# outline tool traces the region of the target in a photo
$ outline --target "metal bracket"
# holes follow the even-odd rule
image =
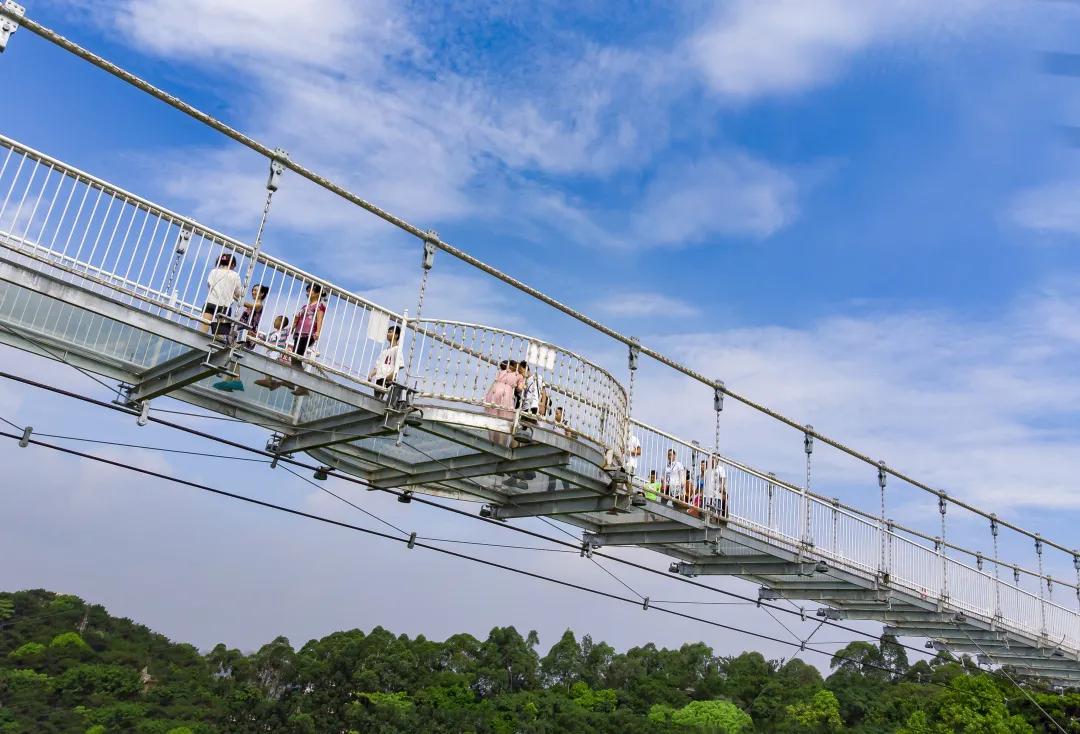
[[[281,177],[286,169],[284,164],[288,159],[288,153],[282,149],[278,148],[274,150],[274,155],[270,162],[270,170],[266,186],[267,190],[271,192],[276,192],[279,187]]]
[[[434,263],[434,259],[437,249],[438,234],[433,230],[429,230],[426,237],[423,242],[423,255],[422,266],[425,271],[432,269]]]
[[[149,416],[151,401],[149,400],[145,400],[140,403],[140,413],[136,420],[138,427],[145,427],[149,422]]]
[[[6,50],[7,45],[11,37],[19,29],[19,24],[17,20],[6,16],[0,16],[0,53]],[[11,0],[5,0],[4,5],[5,11],[20,18],[25,15],[25,8]]]
[[[413,405],[415,391],[408,387],[397,383],[392,383],[387,393],[387,410],[384,417],[384,427],[399,433],[409,421],[409,416],[418,410]]]

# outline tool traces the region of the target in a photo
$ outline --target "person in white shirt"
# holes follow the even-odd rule
[[[536,415],[543,415],[546,411],[546,405],[544,381],[539,373],[531,370],[528,366],[522,363],[524,367],[525,385],[521,400],[521,410]]]
[[[208,292],[203,312],[204,322],[200,323],[199,330],[205,333],[212,332],[215,336],[230,331],[231,325],[216,318],[220,315],[227,316],[231,306],[239,300],[243,293],[243,286],[240,276],[236,271],[237,263],[235,256],[230,253],[225,253],[220,256],[217,266],[210,271],[207,281]]]
[[[678,459],[674,448],[670,448],[667,454],[668,464],[664,473],[664,494],[678,502],[685,502],[686,477],[687,473],[683,465]],[[662,500],[666,505],[666,499]]]
[[[704,476],[704,506],[711,512],[716,513],[725,518],[728,512],[727,501],[727,494],[726,471],[718,456],[713,455]]]
[[[401,328],[397,325],[392,325],[388,328],[386,336],[388,347],[382,351],[368,377],[379,387],[386,388],[396,382],[398,373],[403,368],[400,344]]]
[[[626,455],[624,461],[624,468],[631,480],[635,477],[639,458],[642,453],[641,443],[637,437],[632,433],[627,436]]]

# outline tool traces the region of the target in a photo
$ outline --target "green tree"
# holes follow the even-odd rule
[[[571,630],[566,630],[560,639],[539,662],[545,681],[550,685],[565,687],[568,692],[576,681],[580,680],[584,666],[584,656],[574,634]]]
[[[712,734],[737,734],[751,729],[754,725],[751,716],[729,701],[721,700],[702,700],[692,702],[673,712],[671,719],[673,723]]]
[[[991,677],[986,675],[955,677],[930,710],[922,710],[914,712],[901,732],[905,734],[1031,734],[1035,731],[1021,716],[1009,713],[1004,696]]]
[[[843,727],[838,700],[831,691],[824,689],[814,694],[809,701],[789,705],[786,709],[787,714],[796,731],[808,734],[830,734],[840,731]]]

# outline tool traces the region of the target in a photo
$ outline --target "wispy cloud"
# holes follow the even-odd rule
[[[1013,222],[1023,227],[1041,232],[1057,234],[1080,235],[1080,181],[1059,181],[1023,191],[1016,196],[1009,208],[1009,215]]]
[[[634,289],[610,295],[594,303],[595,309],[609,316],[638,318],[666,317],[672,319],[692,318],[700,315],[700,309],[695,305],[659,294],[635,288]]]
[[[720,5],[686,45],[687,60],[697,67],[711,91],[729,98],[742,99],[802,92],[832,81],[845,70],[852,56],[876,43],[906,38],[938,38],[965,31],[975,22],[995,18],[1000,11],[990,0],[962,0],[945,4],[931,0],[820,0],[810,3],[799,0],[777,0],[770,2],[738,0]]]

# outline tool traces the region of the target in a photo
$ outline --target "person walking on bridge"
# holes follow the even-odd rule
[[[322,286],[317,283],[309,283],[305,289],[309,300],[296,314],[293,320],[292,339],[292,365],[298,369],[303,369],[303,358],[308,351],[313,349],[318,340],[323,324],[326,310],[326,306],[322,301]],[[308,394],[307,390],[300,385],[293,389],[293,395],[299,396]]]
[[[243,284],[239,275],[236,271],[237,261],[232,253],[224,253],[219,258],[216,266],[209,272],[207,280],[208,292],[203,311],[203,320],[199,325],[199,330],[205,333],[210,332],[217,336],[230,333],[231,327],[227,321],[219,320],[219,316],[228,316],[232,305],[240,299],[243,293]]]
[[[673,447],[668,450],[667,455],[668,464],[664,473],[664,494],[676,502],[685,502],[685,495],[687,475],[687,471],[677,457],[676,449]],[[666,497],[663,501],[666,505]]]
[[[496,377],[484,396],[485,412],[489,415],[512,421],[515,407],[515,390],[523,388],[524,378],[519,374],[516,362],[504,360],[499,364]],[[490,437],[493,443],[504,445],[510,445],[510,436],[497,431],[490,431]]]

